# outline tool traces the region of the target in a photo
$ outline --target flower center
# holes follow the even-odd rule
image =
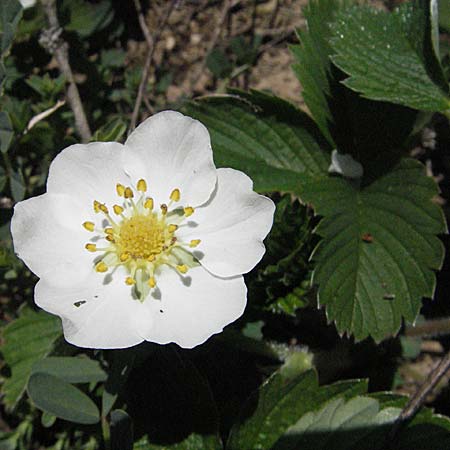
[[[155,275],[162,266],[170,267],[182,275],[199,263],[188,249],[196,247],[200,242],[199,238],[184,243],[177,238],[176,231],[182,226],[185,219],[194,213],[194,209],[190,207],[175,206],[180,200],[181,194],[179,189],[173,189],[168,204],[162,204],[155,211],[153,198],[146,196],[147,184],[142,178],[136,185],[136,192],[130,187],[126,187],[120,184],[116,185],[117,194],[121,199],[120,204],[113,205],[113,212],[118,217],[114,218],[110,215],[109,207],[94,199],[93,206],[95,213],[102,213],[106,220],[105,228],[98,229],[92,221],[83,222],[83,226],[87,231],[95,233],[92,239],[85,245],[86,251],[102,253],[99,257],[95,259],[94,269],[100,273],[105,273],[112,269],[112,275],[117,267],[122,266],[126,271],[128,275],[125,279],[125,283],[132,287],[134,296],[142,301],[146,298],[150,291],[157,286]],[[97,245],[103,240],[105,245]]]
[[[156,256],[162,252],[166,240],[164,234],[165,227],[163,222],[157,220],[153,214],[148,216],[143,216],[137,215],[123,221],[120,227],[117,238],[117,247],[120,248],[121,252],[129,254],[134,259],[147,259],[152,255]]]

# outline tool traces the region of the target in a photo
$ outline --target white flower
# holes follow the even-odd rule
[[[347,178],[361,178],[363,175],[363,167],[358,161],[354,160],[350,154],[340,154],[336,149],[332,151],[331,158],[332,162],[328,170],[329,173],[337,173]]]
[[[30,8],[32,7],[36,4],[36,0],[19,0],[20,3],[24,9]]]
[[[93,348],[125,348],[146,340],[162,344],[174,342],[187,349],[196,346],[242,315],[246,302],[246,288],[242,275],[252,269],[264,254],[263,240],[270,230],[275,206],[271,200],[252,191],[252,180],[241,172],[231,169],[216,169],[213,162],[209,133],[201,123],[174,111],[164,111],[146,120],[130,136],[124,145],[112,142],[70,146],[61,152],[51,164],[45,194],[18,203],[15,207],[11,228],[16,253],[40,279],[35,288],[35,301],[41,308],[62,318],[65,338],[74,345]]]

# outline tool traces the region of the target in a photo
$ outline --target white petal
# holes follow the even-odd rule
[[[58,315],[62,318],[64,334],[67,341],[79,347],[96,348],[125,348],[138,344],[144,340],[138,330],[143,327],[143,323],[151,327],[152,318],[149,311],[145,309],[140,301],[131,297],[132,290],[123,282],[124,274],[115,273],[110,284],[103,284],[104,276],[94,272],[89,279],[75,287],[62,287],[56,288],[43,280],[39,281],[35,289],[35,301],[38,306],[51,313]]]
[[[145,178],[149,187],[149,195],[154,198],[157,203],[167,203],[171,192],[175,188],[179,188],[181,192],[181,200],[180,204],[194,206],[200,205],[208,200],[216,182],[216,174],[208,131],[200,122],[175,111],[166,111],[156,114],[143,122],[129,137],[125,144],[127,150],[124,156],[124,166],[128,174],[134,179]]]
[[[358,161],[354,160],[350,154],[340,154],[337,150],[333,150],[331,157],[332,162],[328,170],[329,173],[337,173],[342,175],[348,178],[361,178],[363,175],[363,167]]]
[[[59,153],[53,161],[50,167],[47,183],[47,192],[58,193],[64,193],[80,199],[87,205],[91,207],[94,199],[111,206],[121,200],[116,193],[116,183],[128,185],[132,182],[136,184],[137,180],[130,180],[124,171],[122,164],[122,154],[125,148],[122,144],[114,142],[94,142],[87,144],[78,144],[70,146]]]
[[[218,176],[217,187],[209,202],[197,209],[187,227],[181,227],[177,236],[180,240],[189,242],[190,239],[200,239],[201,243],[193,253],[207,270],[218,276],[227,277],[247,273],[259,262],[265,251],[263,240],[271,229],[275,207],[274,203],[268,198],[253,192],[251,179],[242,172],[231,169],[218,169]]]
[[[20,202],[15,205],[13,217],[11,223],[11,231],[13,239],[15,252],[38,277],[44,278],[55,285],[70,285],[85,278],[92,270],[93,255],[86,251],[84,246],[91,235],[82,226],[84,211],[84,206],[75,199],[66,195],[49,193]]]
[[[197,266],[188,272],[182,283],[180,276],[172,270],[164,270],[157,278],[157,289],[154,295],[160,299],[155,299],[151,295],[143,302],[143,306],[154,313],[154,321],[145,329],[141,329],[142,335],[148,341],[164,344],[173,342],[185,348],[192,348],[204,342],[211,336],[222,331],[224,327],[241,316],[245,308],[246,302],[246,287],[242,276],[225,279],[213,276],[201,267]]]

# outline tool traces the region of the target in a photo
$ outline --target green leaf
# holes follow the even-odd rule
[[[55,376],[43,373],[33,373],[28,380],[27,391],[29,396],[33,402],[38,408],[59,418],[73,422],[83,424],[96,424],[99,420],[99,412],[97,407],[89,397],[76,387]]]
[[[290,47],[294,58],[293,68],[303,88],[302,95],[304,100],[321,131],[331,144],[334,142],[330,130],[334,121],[333,103],[336,99],[331,94],[337,84],[336,75],[332,73],[333,69],[329,55],[333,52],[328,41],[332,34],[332,24],[337,12],[352,2],[345,0],[311,0],[303,10],[307,25],[306,30],[297,30],[300,45],[294,45]]]
[[[182,442],[170,445],[160,445],[150,444],[146,438],[142,439],[134,445],[133,450],[223,450],[223,444],[218,436],[204,436],[193,433],[184,440]]]
[[[328,158],[319,143],[326,145],[313,121],[304,113],[288,102],[261,92],[252,91],[251,94],[228,95],[208,97],[187,104],[182,108],[185,113],[201,121],[210,131],[216,165],[220,167],[230,167],[245,171],[254,181],[255,189],[259,191],[287,191],[299,193],[304,176],[314,176],[326,171],[329,165]]]
[[[319,411],[306,414],[297,423],[290,427],[271,450],[294,450],[298,449],[319,450],[385,450],[389,431],[400,413],[404,404],[404,398],[399,401],[388,401],[394,397],[389,394],[383,394],[389,398],[381,399],[357,396],[347,401],[343,398],[335,399],[329,402]],[[437,450],[447,448],[450,441],[450,419],[433,415],[430,410],[424,410],[409,424],[399,433],[397,441],[389,445],[389,450]]]
[[[394,13],[388,13],[366,7],[354,6],[339,14],[334,25],[334,38],[330,41],[336,53],[332,61],[350,77],[343,82],[347,87],[361,93],[365,97],[376,100],[382,100],[403,105],[420,110],[433,111],[445,111],[450,109],[449,88],[438,59],[432,37],[429,4],[429,0],[417,0],[400,8]]]
[[[0,60],[6,54],[13,41],[15,31],[22,15],[22,8],[20,2],[17,0],[2,0],[0,3]]]
[[[313,282],[319,285],[318,295],[319,303],[326,306],[328,320],[335,321],[339,333],[353,333],[358,341],[371,335],[377,342],[398,331],[403,317],[408,321],[414,321],[420,309],[422,296],[432,298],[435,286],[435,271],[441,267],[444,254],[443,245],[436,235],[447,231],[441,208],[430,200],[439,192],[433,178],[426,176],[423,166],[415,160],[405,158],[389,172],[367,185],[360,187],[356,184],[340,177],[329,177],[302,185],[302,199],[313,205],[316,213],[324,217],[315,230],[323,238],[312,255],[316,265],[313,276]]]
[[[13,135],[13,128],[8,113],[2,111],[0,114],[0,151],[4,153],[8,151]]]
[[[124,121],[120,117],[112,120],[97,130],[96,131],[93,136],[92,139],[93,142],[100,141],[107,142],[114,141],[116,142],[120,140],[126,131],[127,127]]]
[[[110,446],[110,450],[133,450],[133,424],[132,420],[128,414],[124,411],[119,409],[111,412],[110,423],[111,437]]]
[[[20,168],[16,169],[10,175],[10,183],[11,193],[14,200],[18,202],[24,199],[26,190],[24,177],[22,172]]]
[[[215,77],[220,78],[225,78],[231,73],[232,69],[232,65],[226,54],[221,49],[216,47],[207,55],[206,62],[207,67]]]
[[[450,3],[445,1],[446,0],[439,0],[438,3],[438,10],[439,26],[446,30],[448,32],[450,32]]]
[[[76,32],[83,38],[89,37],[91,34],[104,28],[113,20],[114,12],[111,2],[106,0],[102,0],[93,4],[87,3],[82,0],[65,0],[61,8],[64,15],[69,15],[70,18],[64,29]]]
[[[41,423],[45,428],[49,428],[54,425],[55,421],[56,421],[57,417],[52,414],[48,413],[44,411],[42,414],[41,419]]]
[[[385,448],[384,435],[389,426],[396,419],[401,411],[401,408],[388,408],[380,412],[380,406],[377,400],[366,397],[356,397],[347,401],[343,398],[339,398],[330,402],[319,411],[306,414],[294,425],[290,427],[272,449],[277,450],[294,450],[298,448],[307,448],[311,450],[372,450]]]
[[[48,357],[35,362],[32,367],[32,374],[37,373],[44,373],[55,376],[69,383],[94,383],[107,380],[107,373],[101,368],[99,362],[85,357]]]
[[[22,8],[18,0],[2,0],[0,3],[0,96],[2,93],[2,88],[3,82],[6,76],[6,71],[3,62],[4,57],[8,52],[13,40],[15,31],[18,23],[22,15]]]
[[[347,381],[319,388],[316,373],[312,370],[305,371],[302,365],[296,367],[291,365],[291,360],[271,376],[248,400],[237,423],[232,428],[226,449],[235,450],[263,450],[270,449],[290,426],[296,423],[304,414],[317,409],[324,403],[336,396],[351,397],[365,392],[367,388],[366,383],[361,381]]]
[[[57,338],[61,336],[61,323],[59,318],[42,311],[35,312],[27,308],[22,310],[20,317],[12,322],[4,328],[3,333],[4,342],[1,348],[6,364],[11,368],[11,377],[6,379],[2,387],[5,405],[11,409],[16,405],[23,393],[34,362],[46,356],[53,349],[53,344]]]

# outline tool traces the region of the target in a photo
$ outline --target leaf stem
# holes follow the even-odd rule
[[[106,417],[102,415],[101,421],[104,446],[105,450],[109,450],[111,449],[110,432],[110,426]]]

